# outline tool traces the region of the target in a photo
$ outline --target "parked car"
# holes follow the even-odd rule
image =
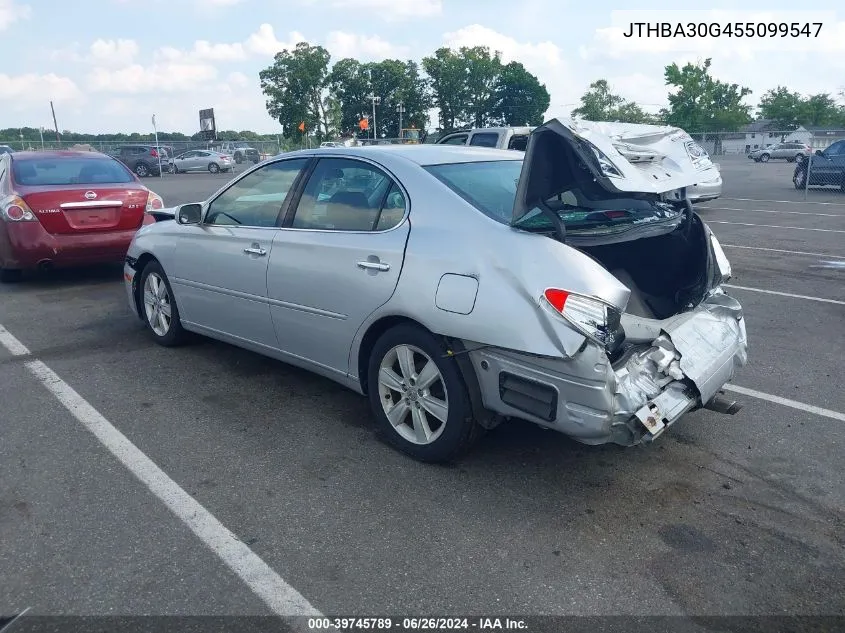
[[[788,162],[794,162],[812,154],[812,150],[807,144],[796,142],[784,142],[753,150],[748,155],[749,159],[753,159],[756,162],[767,162],[772,159],[784,159]]]
[[[214,173],[231,171],[234,165],[232,157],[227,154],[210,150],[191,150],[176,156],[169,161],[168,168],[170,172],[175,174],[179,173],[197,171]]]
[[[205,201],[168,209],[169,217],[136,233],[124,267],[128,303],[158,344],[176,346],[193,333],[215,338],[309,369],[367,396],[379,430],[395,447],[425,462],[448,460],[464,451],[481,432],[509,418],[520,418],[566,434],[586,444],[615,443],[628,446],[651,441],[689,411],[702,407],[733,414],[738,408],[719,394],[747,359],[745,322],[741,305],[722,288],[732,269],[717,239],[687,201],[682,210],[667,202],[699,177],[693,160],[664,165],[661,178],[613,153],[612,139],[584,132],[576,123],[554,120],[533,131],[526,153],[439,145],[403,145],[303,150],[279,156],[242,174]]]
[[[0,280],[7,282],[20,279],[25,270],[122,261],[133,236],[143,223],[151,223],[155,220],[144,212],[163,208],[162,198],[148,189],[120,161],[98,152],[76,151],[38,151],[0,155]]]
[[[161,167],[167,165],[169,158],[163,150],[152,145],[125,145],[120,147],[113,156],[123,163],[139,177],[159,176],[161,173]]]
[[[524,151],[526,147],[528,137],[533,127],[495,127],[493,128],[479,128],[454,132],[437,139],[436,144],[453,145],[463,145]]]
[[[0,154],[10,154],[15,152],[15,151],[11,146],[5,145],[0,145]]]
[[[841,140],[832,144],[823,150],[818,150],[812,155],[797,162],[793,175],[793,182],[796,189],[803,189],[807,187],[807,178],[808,164],[810,173],[809,186],[838,186],[845,192],[845,140]]]
[[[234,157],[235,164],[240,164],[244,162],[251,162],[255,164],[261,161],[260,153],[256,148],[252,147],[250,143],[243,141],[232,141],[222,143],[219,151]]]

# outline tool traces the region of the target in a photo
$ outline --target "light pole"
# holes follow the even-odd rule
[[[399,130],[399,138],[401,143],[403,138],[402,127],[402,122],[403,114],[406,110],[403,103],[400,101],[396,107],[396,111],[398,114],[399,126],[398,124]]]
[[[370,69],[369,74],[369,78],[371,86],[371,92],[369,96],[368,94],[368,99],[372,100],[373,122],[373,138],[374,142],[377,142],[377,135],[376,112],[376,105],[380,103],[381,98],[375,95],[375,91],[373,87],[372,78],[372,72]]]
[[[41,148],[43,152],[44,149],[44,138],[43,136],[44,126],[40,126],[39,130],[40,132]]]

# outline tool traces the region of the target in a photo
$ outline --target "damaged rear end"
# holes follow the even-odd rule
[[[542,234],[560,243],[560,248],[578,250],[579,292],[571,292],[562,273],[555,284],[555,270],[542,275],[543,287],[536,288],[537,308],[554,324],[562,324],[584,336],[580,348],[562,359],[527,354],[495,347],[474,351],[472,357],[487,403],[494,402],[496,413],[528,419],[563,432],[591,445],[612,442],[630,446],[656,437],[690,411],[703,407],[734,414],[739,406],[722,398],[721,390],[747,361],[747,339],[742,306],[721,287],[731,276],[730,265],[718,241],[690,204],[686,192],[700,177],[697,152],[689,150],[682,135],[657,134],[651,139],[645,134],[618,152],[619,142],[595,129],[555,120],[532,132],[518,184],[511,225],[523,231]],[[674,154],[665,149],[674,137],[681,146]],[[484,376],[499,376],[495,386]]]

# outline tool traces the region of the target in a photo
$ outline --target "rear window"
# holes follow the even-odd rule
[[[119,184],[133,182],[134,177],[122,164],[114,160],[106,158],[45,158],[13,161],[12,172],[15,182],[24,186],[79,185],[107,184],[114,183]]]
[[[631,198],[614,197],[596,187],[589,191],[573,188],[562,191],[545,202],[560,217],[568,231],[585,232],[614,231],[615,227],[652,222],[677,216],[679,212],[667,204]],[[490,161],[435,165],[425,168],[457,194],[490,218],[506,224],[511,222],[517,186],[521,174],[522,160],[507,161]],[[519,221],[518,226],[527,230],[538,231],[552,230],[553,226],[549,219],[539,208],[535,208]]]
[[[496,133],[475,133],[470,140],[470,145],[482,147],[494,148],[498,145],[499,135]]]

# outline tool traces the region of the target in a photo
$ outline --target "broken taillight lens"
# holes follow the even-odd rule
[[[589,297],[561,289],[549,288],[544,291],[544,299],[554,310],[562,316],[577,330],[586,336],[608,348],[615,348],[617,343],[621,342],[622,332],[620,324],[621,320],[621,311],[605,302],[593,297]]]

